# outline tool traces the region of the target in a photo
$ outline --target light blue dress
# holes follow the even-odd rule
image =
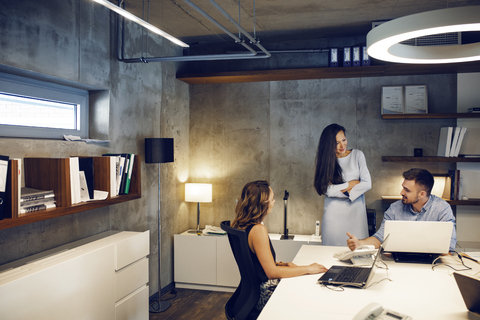
[[[346,246],[348,237],[345,233],[349,232],[360,239],[368,237],[368,229],[364,193],[371,189],[371,178],[366,164],[366,160],[362,151],[355,149],[347,156],[342,158],[336,158],[342,170],[342,175],[345,183],[329,186],[325,195],[324,204],[324,210],[321,227],[322,244],[329,246]],[[360,183],[353,187],[348,197],[340,191],[346,189],[350,180],[360,180]]]

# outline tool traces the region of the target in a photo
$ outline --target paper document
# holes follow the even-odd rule
[[[67,141],[79,141],[89,143],[108,143],[111,141],[107,140],[87,139],[83,139],[79,136],[69,135],[64,135],[64,139]]]

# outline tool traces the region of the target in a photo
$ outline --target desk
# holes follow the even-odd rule
[[[442,266],[436,267],[433,272],[430,265],[418,264],[395,263],[391,258],[383,257],[389,268],[388,277],[394,281],[385,280],[366,289],[348,288],[341,292],[336,292],[321,286],[316,282],[320,275],[308,275],[294,278],[282,279],[275,291],[258,318],[258,320],[283,319],[322,319],[335,320],[346,319],[351,320],[358,311],[371,302],[376,302],[389,309],[412,316],[414,320],[427,319],[473,319],[474,315],[469,314],[454,279],[452,269]],[[305,265],[315,262],[325,265],[328,269],[331,265],[351,264],[341,262],[332,257],[334,253],[346,251],[347,247],[307,246],[303,245],[293,261],[298,265]],[[387,277],[387,270],[377,268],[372,284]],[[465,263],[474,269],[465,273],[472,276],[480,270],[480,265],[470,261]],[[450,256],[445,260],[455,261]]]

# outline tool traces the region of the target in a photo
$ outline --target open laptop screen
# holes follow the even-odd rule
[[[394,221],[386,220],[384,235],[390,235],[388,243],[384,246],[386,252],[428,253],[437,254],[449,253],[449,247],[453,229],[453,223],[449,222],[429,221]]]

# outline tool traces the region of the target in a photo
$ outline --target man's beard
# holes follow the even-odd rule
[[[402,203],[405,204],[412,204],[412,205],[418,202],[419,200],[418,194],[416,199],[417,200],[415,200],[411,202],[406,202],[409,200],[407,199],[402,197]]]

